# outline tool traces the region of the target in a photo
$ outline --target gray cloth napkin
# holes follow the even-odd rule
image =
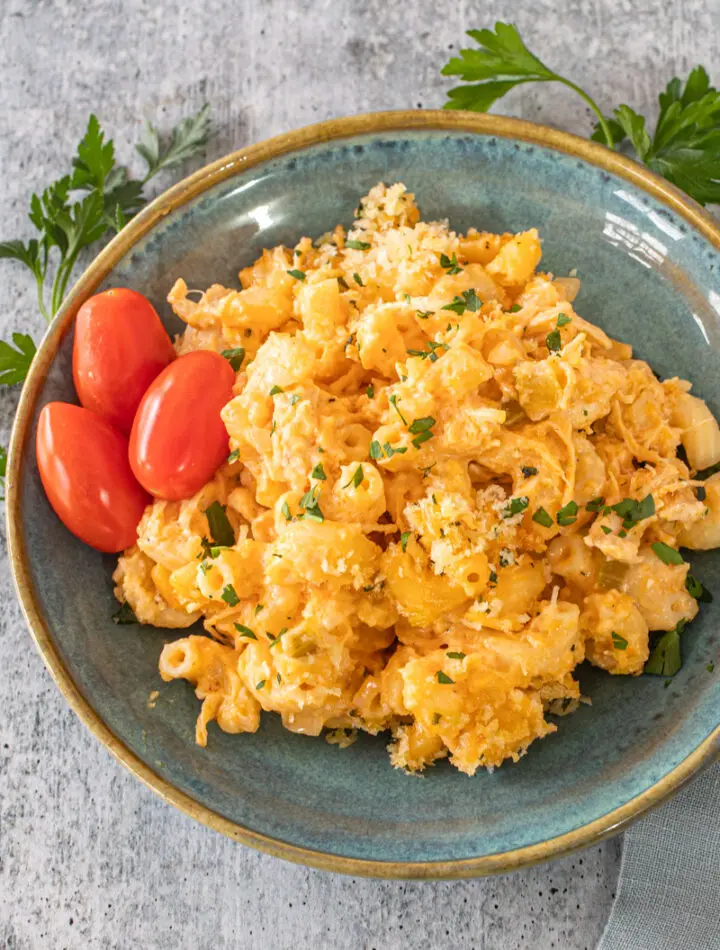
[[[668,803],[638,822],[625,834],[617,897],[604,933],[597,950],[720,950],[720,763],[706,771]]]

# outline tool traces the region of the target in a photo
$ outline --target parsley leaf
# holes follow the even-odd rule
[[[397,404],[398,402],[398,396],[394,394],[389,397],[389,401],[396,411],[402,421],[404,425],[407,425],[407,421],[403,415]]]
[[[349,481],[342,487],[347,488],[352,484],[356,489],[362,484],[364,476],[362,465],[358,465],[353,475]]]
[[[0,341],[0,384],[11,385],[25,381],[26,377],[36,350],[36,346],[29,335],[15,332],[11,335],[14,346],[4,341]]]
[[[273,385],[269,392],[269,396],[273,397],[273,396],[284,393],[284,389],[277,385]]]
[[[430,429],[435,425],[436,421],[433,417],[423,417],[421,418],[415,419],[409,427],[409,432],[412,434],[416,434],[424,432]]]
[[[662,542],[655,542],[650,546],[654,552],[662,562],[668,565],[680,565],[684,563],[682,555],[675,549]]]
[[[360,240],[351,240],[345,240],[345,247],[347,248],[359,250],[367,250],[371,248],[371,244]]]
[[[562,342],[560,333],[558,329],[556,329],[547,334],[545,339],[546,345],[550,352],[558,352],[562,347]]]
[[[133,610],[127,601],[122,603],[118,610],[112,617],[113,622],[118,625],[130,625],[139,623]]]
[[[281,512],[287,521],[289,521],[293,518],[287,500],[285,500],[281,507]]]
[[[454,680],[453,680],[446,674],[441,670],[436,672],[436,676],[438,683],[446,685],[450,684],[454,684]]]
[[[559,526],[568,526],[574,524],[577,519],[577,515],[579,508],[576,502],[570,501],[557,512],[556,520]]]
[[[521,470],[524,478],[529,478],[538,474],[538,469],[533,466],[523,466]]]
[[[375,392],[374,386],[371,382],[366,388],[366,394],[369,399],[370,399],[374,398]]]
[[[644,672],[649,674],[670,677],[674,675],[682,667],[680,636],[687,621],[681,620],[676,627],[660,636],[655,645],[644,668]]]
[[[163,142],[156,128],[146,121],[142,136],[136,150],[147,164],[148,169],[145,181],[159,172],[177,166],[202,151],[207,143],[211,129],[210,108],[206,103],[197,113],[182,120],[172,131],[170,140]]]
[[[553,520],[549,513],[541,506],[532,516],[532,520],[544,527],[549,528],[553,526]]]
[[[321,480],[326,480],[326,475],[322,463],[318,463],[312,471],[311,476],[312,479]]]
[[[652,495],[648,495],[641,501],[637,501],[636,499],[626,498],[612,506],[610,506],[610,510],[614,511],[623,518],[623,522],[622,526],[626,531],[634,527],[637,523],[650,517],[655,514],[655,507],[654,500]]]
[[[688,573],[685,581],[685,585],[688,593],[697,600],[703,602],[712,602],[712,595],[704,586],[700,581],[695,578],[692,574]]]
[[[369,454],[371,459],[376,460],[382,458],[383,454],[382,448],[379,442],[375,440],[370,442],[369,450]]]
[[[291,269],[286,271],[289,275],[298,280],[302,282],[306,280],[306,273],[298,269]]]
[[[233,585],[229,584],[224,587],[221,594],[221,599],[230,606],[232,607],[237,605],[240,601],[240,599],[237,594]]]
[[[224,350],[220,353],[228,361],[235,372],[239,372],[245,357],[245,349],[242,347],[228,349]]]
[[[446,655],[448,658],[461,660],[465,658],[466,654],[462,652],[447,652]]]
[[[611,632],[612,643],[615,648],[624,651],[628,648],[628,642],[625,638],[618,634],[614,631]]]
[[[474,289],[469,289],[454,297],[450,304],[445,305],[440,309],[451,311],[461,316],[467,310],[475,313],[482,305],[482,301],[478,297]]]
[[[446,254],[441,253],[440,258],[440,266],[447,271],[448,275],[456,275],[463,272],[463,268],[459,266],[455,251],[450,259]]]
[[[601,126],[606,130],[606,144],[612,144],[612,137],[605,118],[597,105],[582,89],[549,68],[526,47],[515,25],[498,22],[495,26],[495,32],[488,30],[472,30],[467,33],[478,45],[479,49],[461,49],[460,56],[450,60],[442,70],[443,75],[456,75],[469,85],[456,87],[450,90],[445,108],[487,112],[496,101],[518,85],[530,82],[560,82],[580,95],[595,113]]]
[[[232,463],[238,460],[240,456],[240,452],[239,449],[235,449],[228,455],[227,460],[228,463]]]
[[[248,639],[257,640],[256,634],[248,627],[240,623],[234,623],[235,629],[239,632],[241,636]]]
[[[404,552],[406,552],[408,541],[412,533],[408,531],[406,532],[402,532],[400,537],[401,549]]]
[[[211,537],[217,545],[229,547],[235,544],[235,534],[231,524],[226,515],[226,506],[221,505],[218,501],[214,501],[204,512],[206,516]]]
[[[530,501],[527,496],[518,496],[510,499],[510,500],[503,510],[503,518],[508,519],[526,510]]]

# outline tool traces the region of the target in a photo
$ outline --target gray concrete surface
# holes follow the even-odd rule
[[[29,236],[25,212],[30,193],[63,171],[92,110],[114,137],[120,157],[129,161],[144,116],[167,127],[206,100],[212,104],[216,131],[207,158],[270,135],[328,117],[375,109],[441,106],[447,84],[438,71],[467,28],[491,25],[497,17],[516,21],[543,59],[588,86],[607,107],[622,101],[651,112],[661,83],[701,61],[720,80],[717,0],[546,0],[473,3],[462,0],[184,0],[0,0],[0,239]],[[470,948],[477,950],[594,950],[609,912],[618,870],[621,843],[617,839],[553,864],[493,879],[453,883],[408,883],[353,880],[288,865],[231,843],[164,805],[113,761],[66,707],[26,634],[12,588],[3,536],[0,557],[0,950],[107,948],[287,950],[376,950]],[[580,132],[590,130],[584,105],[559,86],[527,87],[507,98],[502,111]],[[11,263],[0,261],[4,305],[0,312],[0,336],[18,328],[42,334],[30,276]],[[0,390],[0,439],[7,436],[17,398],[16,389]]]

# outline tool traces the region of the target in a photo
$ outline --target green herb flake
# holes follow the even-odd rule
[[[210,535],[216,544],[225,547],[230,547],[235,544],[235,534],[231,524],[226,515],[226,506],[222,505],[216,500],[204,512],[207,519]]]
[[[233,585],[229,584],[224,587],[221,594],[221,599],[231,607],[235,606],[241,601],[237,594]]]
[[[129,603],[125,600],[121,605],[117,611],[112,616],[112,621],[117,625],[131,625],[139,623],[135,614]]]
[[[523,466],[521,470],[524,478],[529,478],[538,474],[538,468],[531,466]]]
[[[574,524],[577,519],[577,515],[579,508],[576,502],[570,501],[567,505],[563,506],[558,512],[556,517],[557,523],[561,526],[568,526]]]
[[[436,725],[441,721],[442,717],[440,713],[436,712],[433,714],[432,721],[432,725]]]
[[[346,291],[350,289],[348,284],[344,277],[341,276],[336,278],[339,286],[341,290]]]
[[[623,518],[623,529],[628,530],[635,526],[639,522],[648,518],[655,514],[655,505],[653,496],[650,494],[640,501],[635,500],[637,499],[626,498],[614,505],[610,506],[611,510],[614,511]]]
[[[286,521],[290,521],[292,518],[291,512],[287,501],[286,499],[281,507],[281,513],[285,516]]]
[[[572,322],[572,318],[567,316],[565,313],[560,313],[557,318],[557,324],[556,324],[558,328],[568,325]]]
[[[357,272],[353,272],[353,279],[358,286],[363,287],[364,285],[362,280],[360,276]]]
[[[417,434],[428,431],[435,425],[436,421],[432,416],[415,419],[409,427],[409,432],[412,434]]]
[[[257,637],[255,633],[248,627],[240,623],[234,623],[235,628],[241,636],[241,637],[257,641]]]
[[[710,673],[714,672],[715,666],[714,662],[707,663],[706,670]]]
[[[553,527],[553,520],[549,513],[543,507],[539,507],[532,517],[532,520],[544,527],[549,528]]]
[[[369,452],[370,458],[374,460],[381,459],[383,456],[382,448],[379,442],[375,440],[370,442]]]
[[[409,539],[411,535],[411,532],[407,531],[401,533],[400,539],[401,549],[404,552],[406,552]]]
[[[284,626],[276,636],[274,636],[268,631],[266,631],[267,635],[269,639],[269,649],[273,648],[287,632],[288,628]]]
[[[557,352],[561,350],[562,346],[561,336],[559,330],[556,329],[547,334],[545,339],[546,345],[550,352]]]
[[[436,672],[436,676],[438,683],[445,685],[450,685],[454,684],[454,680],[453,680],[446,674],[441,670]]]
[[[416,314],[419,319],[427,319],[432,316],[433,316],[434,312],[430,310],[424,311],[416,310]]]
[[[368,250],[372,247],[370,243],[359,240],[350,239],[345,241],[345,247],[350,249],[361,250]]]
[[[313,469],[311,474],[311,478],[317,480],[326,480],[326,475],[322,463],[318,463]]]
[[[452,659],[463,660],[467,655],[463,652],[447,652],[446,655],[447,657]]]
[[[497,584],[498,578],[497,573],[494,571],[490,571],[489,578],[489,583],[492,584]]]
[[[649,674],[672,677],[682,667],[680,636],[687,622],[682,619],[674,629],[663,634],[657,641],[644,668],[644,672]]]
[[[622,651],[626,650],[628,646],[628,642],[625,638],[618,634],[613,630],[611,634],[612,642],[613,646],[617,649]]]
[[[527,496],[518,496],[510,499],[510,500],[503,511],[503,518],[508,519],[526,510],[530,501]]]
[[[254,613],[256,617],[264,608],[264,604],[257,604],[254,610]]]
[[[375,394],[374,384],[369,384],[366,389],[366,394],[369,399],[370,399],[374,398]]]
[[[278,684],[281,684],[282,682],[282,678],[280,672],[277,672],[276,679]]]
[[[220,353],[230,363],[231,367],[235,372],[239,371],[245,358],[246,352],[243,347],[238,347],[224,350]]]
[[[407,426],[407,421],[403,415],[397,404],[398,402],[398,396],[394,394],[389,397],[389,402],[394,408],[398,414],[403,424]]]
[[[347,489],[351,484],[357,489],[362,484],[364,476],[362,465],[358,465],[353,475],[349,481],[342,487]]]
[[[271,389],[269,393],[271,397],[284,392],[284,389],[277,385],[274,385]]]
[[[393,447],[389,442],[385,442],[383,446],[384,451],[387,458],[391,458],[395,454],[405,454],[407,451],[407,447]]]
[[[682,555],[675,549],[662,542],[656,542],[651,545],[653,551],[661,561],[667,565],[680,565],[684,563]]]
[[[431,430],[427,430],[420,433],[411,440],[413,445],[417,450],[424,443],[430,439],[433,438],[434,434]]]
[[[604,534],[608,535],[612,533],[612,529],[609,527],[605,525],[601,525],[600,527]]]
[[[510,308],[508,312],[511,313],[515,313],[519,312],[522,308],[521,304],[515,303]]]
[[[264,688],[266,681],[267,680],[263,679],[256,684],[256,690],[260,690]]]
[[[587,503],[585,507],[587,511],[594,513],[601,512],[604,508],[604,497],[597,497]]]
[[[239,449],[235,449],[228,455],[227,460],[228,463],[233,463],[239,459],[240,453]]]
[[[447,271],[448,275],[456,275],[463,272],[463,268],[459,266],[455,251],[450,259],[444,252],[440,256],[440,266]]]
[[[300,281],[306,281],[306,273],[298,269],[291,269],[286,271],[290,276]]]
[[[686,589],[696,600],[707,603],[712,602],[713,597],[700,581],[696,579],[693,575],[688,573],[685,582]]]

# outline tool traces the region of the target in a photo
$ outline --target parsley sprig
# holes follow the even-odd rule
[[[620,104],[608,118],[588,93],[574,82],[551,69],[529,50],[514,25],[498,22],[493,30],[470,30],[467,35],[477,43],[477,48],[462,49],[459,56],[451,59],[442,70],[443,75],[458,76],[465,84],[449,90],[445,108],[487,112],[497,100],[516,87],[529,82],[556,82],[565,85],[585,101],[598,119],[591,138],[612,149],[630,144],[637,158],[702,204],[720,202],[720,92],[710,85],[708,74],[702,66],[696,66],[684,81],[674,77],[659,96],[659,116],[652,137],[646,127],[646,119],[626,104]]]

